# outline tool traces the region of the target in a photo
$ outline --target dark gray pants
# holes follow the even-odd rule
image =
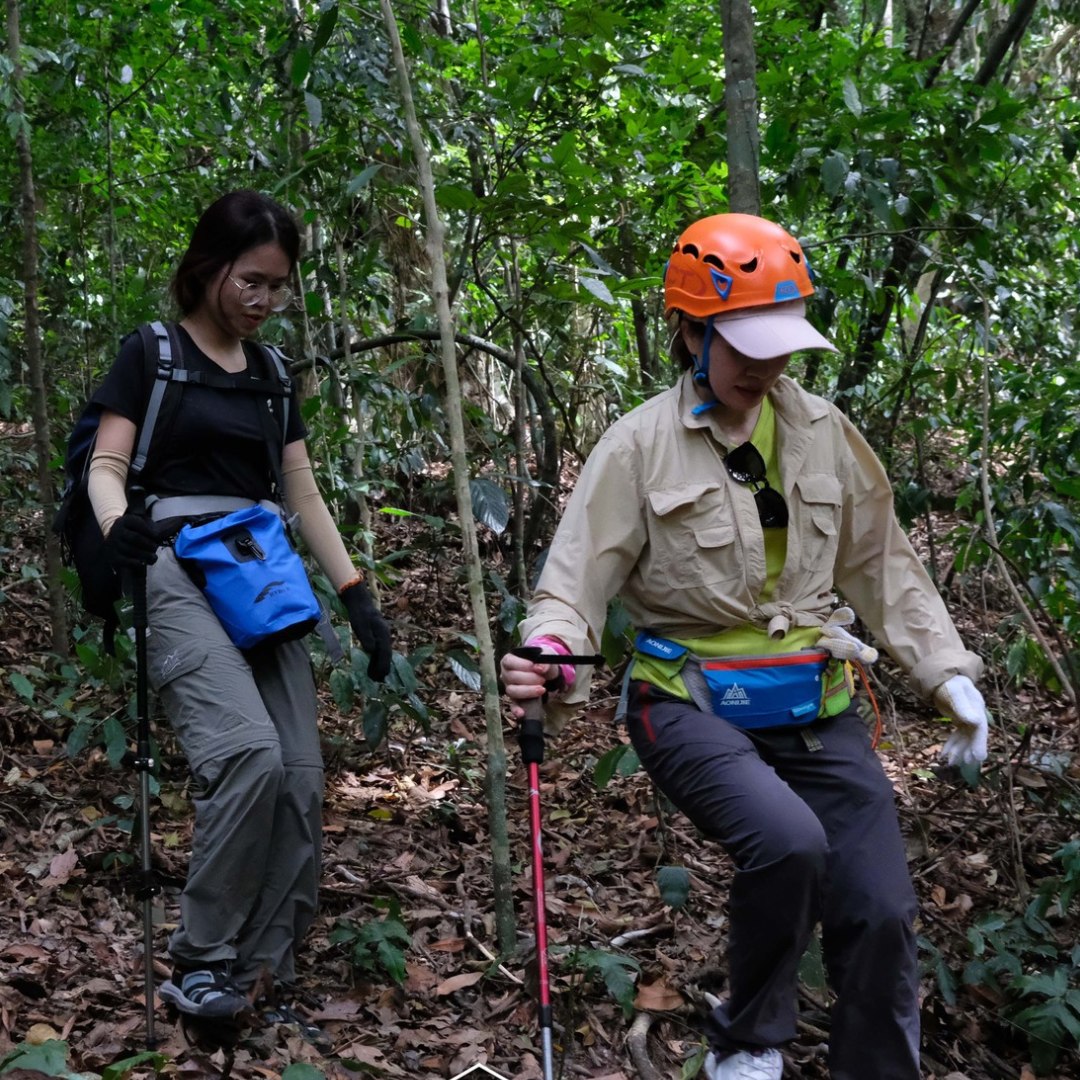
[[[195,827],[187,880],[181,899],[181,923],[170,939],[170,955],[182,966],[229,960],[237,984],[247,987],[264,968],[282,983],[295,979],[295,952],[314,916],[321,863],[321,817],[323,770],[317,725],[317,705],[310,657],[302,640],[242,653],[233,645],[201,593],[178,564],[171,549],[163,548],[148,574],[148,662],[151,686],[157,691],[194,775]]]
[[[821,922],[824,959],[835,998],[829,1057],[831,1080],[919,1080],[918,981],[913,923],[918,910],[908,871],[891,788],[855,708],[810,726],[812,750],[802,730],[781,728],[750,734],[638,681],[631,685],[627,721],[632,743],[656,786],[704,833],[717,840],[736,864],[729,899],[729,1000],[710,1014],[708,1035],[716,1051],[780,1045],[796,1034],[797,969],[817,923]]]

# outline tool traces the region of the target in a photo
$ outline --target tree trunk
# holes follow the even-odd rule
[[[408,72],[391,0],[380,1],[400,85],[405,119],[417,166],[425,211],[427,251],[431,262],[432,292],[438,319],[442,364],[445,381],[445,405],[451,438],[451,456],[469,590],[477,640],[487,738],[488,764],[486,782],[492,857],[495,918],[499,947],[503,955],[509,955],[516,946],[506,809],[506,759],[494,658],[472,502],[456,349],[444,252],[444,227],[436,206],[434,181],[428,152],[416,115]]]
[[[754,43],[754,16],[749,0],[721,0],[720,8],[725,66],[725,104],[726,112],[729,209],[734,213],[760,214],[759,165],[759,128],[756,86],[756,53]]]
[[[61,559],[58,539],[49,527],[51,512],[56,496],[50,465],[52,455],[47,393],[41,343],[41,323],[38,302],[38,262],[35,195],[29,121],[26,115],[22,90],[23,73],[20,56],[21,51],[18,0],[7,0],[8,51],[11,63],[12,111],[16,128],[15,140],[20,172],[20,206],[23,225],[23,266],[25,317],[25,352],[30,381],[39,499],[44,512],[42,518],[45,531],[46,576],[51,624],[52,647],[57,656],[69,657],[67,617],[61,580]]]
[[[974,78],[974,83],[984,88],[995,75],[1008,52],[1022,39],[1039,0],[1021,0],[1014,9],[1009,19],[989,45],[986,56]]]

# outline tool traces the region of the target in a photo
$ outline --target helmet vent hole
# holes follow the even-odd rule
[[[791,251],[789,253],[792,259],[796,264],[800,264],[802,260],[801,252]]]
[[[720,270],[724,270],[724,263],[719,257],[713,254],[708,254],[701,260],[705,263],[713,265]]]
[[[746,273],[752,273],[757,269],[758,263],[757,256],[747,263],[741,264],[740,269]]]
[[[692,244],[687,244],[682,249],[682,254],[695,258],[699,258],[699,252],[697,246]]]

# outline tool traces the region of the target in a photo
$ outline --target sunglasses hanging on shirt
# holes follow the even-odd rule
[[[724,459],[728,472],[736,482],[752,486],[760,522],[763,528],[782,528],[788,525],[788,509],[782,495],[769,484],[766,474],[766,464],[760,452],[751,442],[747,441],[728,453]]]

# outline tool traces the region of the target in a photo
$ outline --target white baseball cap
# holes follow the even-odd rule
[[[839,351],[805,319],[805,300],[797,299],[762,307],[743,308],[713,317],[713,327],[735,350],[752,359],[768,359],[802,350],[813,349]]]

